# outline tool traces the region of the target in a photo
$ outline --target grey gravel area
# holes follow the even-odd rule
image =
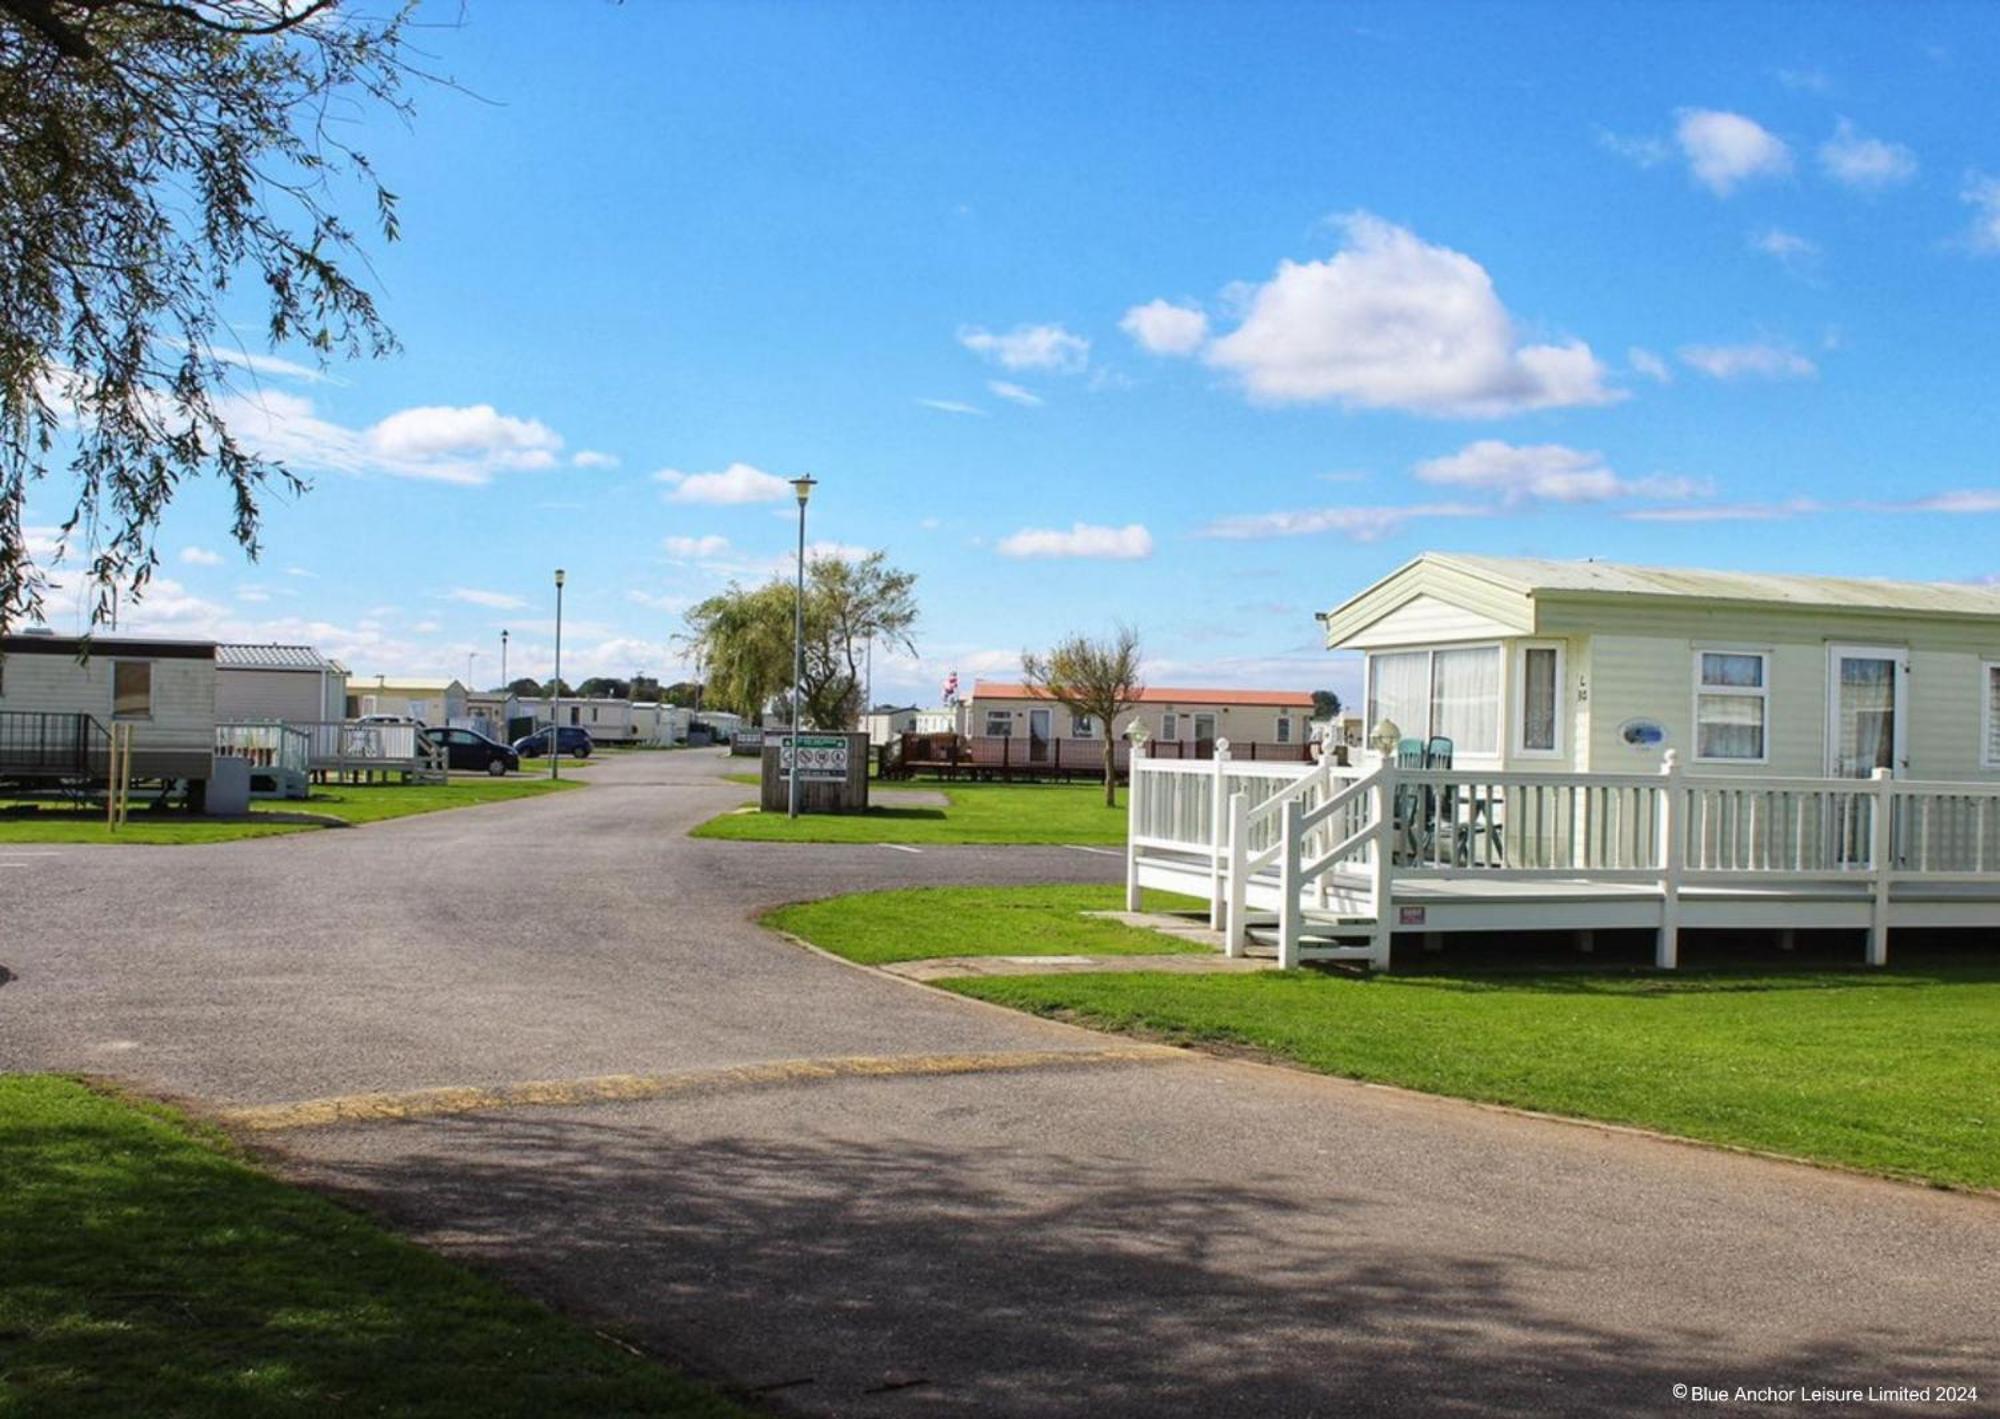
[[[1980,1385],[1982,1405],[1912,1408],[1927,1415],[1989,1412],[1996,1389],[1992,1297],[2000,1287],[2000,1204],[1192,1055],[1183,1062],[805,1082],[587,1107],[543,1107],[276,1134],[283,1166],[375,1209],[412,1234],[790,1413],[858,1415],[1681,1415],[1673,1384]],[[851,890],[912,884],[1116,880],[1118,858],[1051,848],[796,847],[689,840],[685,828],[741,800],[720,753],[608,758],[574,794],[336,831],[197,848],[0,849],[0,1068],[90,1070],[215,1106],[362,1092],[642,1073],[818,1056],[1096,1049],[1104,1038],[943,994],[804,951],[753,925],[760,906]],[[1878,1404],[1814,1404],[1812,1414],[1884,1413]]]

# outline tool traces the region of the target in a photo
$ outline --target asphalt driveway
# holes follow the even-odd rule
[[[2000,1284],[2000,1204],[1249,1066],[1153,1053],[862,972],[770,938],[750,918],[772,902],[912,882],[1113,881],[1117,858],[1057,848],[795,847],[692,841],[685,827],[745,797],[715,754],[638,755],[594,768],[589,792],[309,835],[200,848],[0,850],[0,1068],[112,1073],[215,1109],[264,1108],[268,1141],[298,1174],[361,1199],[411,1232],[782,1409],[823,1414],[1576,1414],[1685,1412],[1673,1385],[1888,1386],[1960,1381],[1996,1395],[1992,1298]],[[359,1096],[379,1102],[373,1123],[288,1106]]]

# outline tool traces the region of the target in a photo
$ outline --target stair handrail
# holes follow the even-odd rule
[[[1384,968],[1388,963],[1390,879],[1393,850],[1393,800],[1395,767],[1386,757],[1375,769],[1309,813],[1295,799],[1287,804],[1276,855],[1280,861],[1278,959],[1281,970],[1299,966],[1305,895],[1309,887],[1360,846],[1371,845],[1367,898],[1375,922],[1371,932],[1375,966]],[[1357,794],[1366,792],[1371,807],[1362,828],[1309,862],[1303,857],[1307,833]]]
[[[1344,788],[1329,794],[1318,807],[1300,812],[1300,829],[1302,834],[1319,825],[1378,781],[1386,768],[1385,764],[1352,781]],[[1280,856],[1283,847],[1282,834],[1279,840],[1259,852],[1245,856],[1245,870],[1252,874],[1268,866]],[[1266,801],[1266,806],[1295,806],[1303,796],[1303,792],[1289,792]],[[1260,809],[1252,808],[1245,823],[1255,822]]]

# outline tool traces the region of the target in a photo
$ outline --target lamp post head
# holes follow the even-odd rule
[[[799,505],[803,508],[807,504],[812,490],[816,485],[817,480],[809,474],[790,480],[791,484],[795,491]]]
[[[563,587],[566,579],[566,574],[563,569],[559,568],[555,572],[555,584],[557,588]]]

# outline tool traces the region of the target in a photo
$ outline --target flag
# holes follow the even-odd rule
[[[948,674],[942,689],[942,703],[948,707],[956,704],[959,691],[959,678],[955,669]]]

